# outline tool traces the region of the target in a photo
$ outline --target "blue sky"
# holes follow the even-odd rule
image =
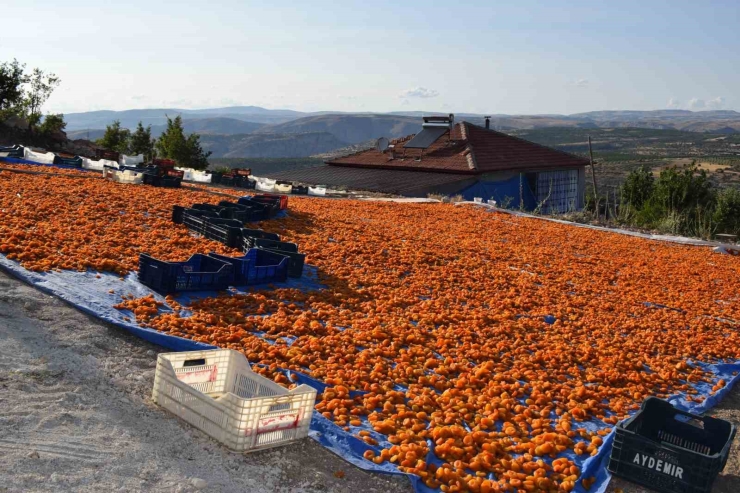
[[[57,112],[164,107],[194,108],[249,105],[300,110],[377,111],[413,110],[519,114],[572,113],[595,110],[627,109],[642,110],[670,108],[740,110],[740,1],[508,1],[309,1],[131,1],[113,3],[82,0],[51,1],[13,0],[3,7],[3,26],[0,32],[0,61],[17,60],[57,73],[63,82],[44,110]]]

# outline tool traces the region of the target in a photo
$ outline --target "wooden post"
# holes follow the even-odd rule
[[[599,216],[599,208],[600,202],[599,198],[594,166],[592,149],[591,138],[589,134],[588,138],[589,150],[590,161],[590,165],[592,173],[592,183],[594,191],[595,207],[596,215],[598,219]]]

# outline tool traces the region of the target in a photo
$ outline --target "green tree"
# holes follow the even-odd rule
[[[42,119],[41,108],[49,98],[55,89],[60,83],[60,79],[54,74],[45,72],[36,67],[28,77],[27,81],[29,86],[25,93],[24,102],[26,109],[28,121],[32,126],[36,126]]]
[[[714,213],[714,219],[717,224],[719,232],[730,234],[740,234],[740,190],[729,188],[721,190],[717,195],[717,201]]]
[[[211,154],[211,152],[204,152],[200,144],[200,136],[194,133],[185,138],[181,115],[172,119],[167,117],[167,127],[164,133],[160,137],[155,144],[158,156],[175,160],[179,166],[197,169],[205,169],[208,165],[207,159]]]
[[[25,65],[14,59],[12,62],[5,62],[0,65],[0,117],[15,113],[20,114],[22,111],[24,91],[23,85],[28,82],[28,77],[25,73]]]
[[[622,187],[622,195],[625,201],[631,205],[635,209],[639,210],[648,199],[652,196],[655,186],[655,181],[652,172],[647,168],[641,165],[641,167],[629,173]]]
[[[698,207],[705,209],[712,208],[715,199],[714,191],[705,170],[698,171],[695,162],[681,169],[674,167],[662,170],[655,185],[653,198],[668,211],[680,213]]]
[[[55,132],[62,131],[66,128],[66,123],[64,120],[64,114],[48,114],[38,128],[41,133],[46,135],[50,135]]]
[[[96,141],[97,144],[107,149],[122,153],[130,153],[129,149],[131,133],[129,129],[121,128],[121,124],[119,120],[115,120],[111,125],[107,125],[104,136]]]
[[[144,127],[141,121],[140,121],[137,126],[136,130],[131,134],[129,150],[133,155],[143,154],[147,162],[152,159],[154,155],[154,148],[155,142],[152,138],[151,133],[151,125]]]

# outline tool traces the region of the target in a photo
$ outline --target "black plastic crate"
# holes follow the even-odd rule
[[[305,262],[305,254],[298,253],[298,249],[295,243],[284,242],[266,239],[255,238],[248,236],[243,236],[243,247],[245,251],[250,249],[257,248],[288,256],[290,259],[288,270],[288,276],[296,278],[301,278]]]
[[[82,167],[82,159],[78,156],[68,158],[57,155],[54,156],[53,164],[57,165],[70,166],[80,168]]]
[[[187,291],[212,290],[224,290],[234,281],[234,268],[231,264],[206,255],[196,254],[192,256],[186,262],[169,262],[156,259],[146,254],[139,254],[139,269],[138,278],[141,283],[160,293],[165,294]]]
[[[177,224],[182,224],[183,222],[183,214],[186,208],[184,206],[174,205],[173,208],[172,217],[172,221]]]
[[[144,173],[144,183],[155,187],[168,188],[180,188],[181,186],[182,179],[178,178],[173,178],[164,176],[160,176],[152,175],[148,173]]]
[[[247,197],[242,197],[238,199],[238,203],[242,205],[248,206],[262,211],[266,219],[275,216],[280,211],[279,202],[273,200],[265,201],[253,200],[253,197]]]
[[[220,201],[219,205],[226,207],[236,208],[247,213],[244,217],[244,222],[256,222],[265,220],[269,218],[268,213],[270,209],[262,204],[256,203],[242,204],[244,203],[236,203],[225,201]]]
[[[218,215],[210,211],[204,211],[192,209],[185,209],[182,213],[182,223],[192,231],[205,236],[206,224],[208,219],[219,219]]]
[[[234,207],[223,207],[221,213],[221,217],[237,220],[243,224],[252,220],[252,211],[238,208]]]
[[[234,268],[234,285],[239,286],[278,282],[283,282],[287,280],[288,272],[289,258],[281,254],[258,249],[253,249],[246,252],[244,256],[240,257],[230,257],[212,253],[208,254],[215,258],[231,264]]]
[[[215,171],[210,174],[212,175],[211,184],[221,184],[221,182],[223,174],[220,172],[215,172]]]
[[[211,204],[202,204],[198,203],[200,204],[195,204],[191,205],[191,209],[199,210],[208,211],[216,213],[220,217],[222,217],[221,214],[223,207]]]
[[[284,242],[277,240],[250,237],[246,238],[244,244],[246,248],[264,248],[298,253],[298,248],[297,244],[289,242]]]
[[[271,240],[280,241],[280,236],[277,234],[264,231],[261,229],[254,229],[242,228],[242,236],[248,236],[257,239],[266,239]]]
[[[243,224],[239,221],[228,219],[224,219],[204,218],[206,222],[204,232],[204,236],[209,239],[220,242],[229,247],[235,248],[239,248],[241,241],[241,227]]]
[[[307,186],[303,186],[293,185],[292,192],[291,191],[292,194],[301,195],[307,195],[308,193],[308,188]]]
[[[608,466],[611,473],[663,493],[709,493],[716,477],[724,467],[728,457],[731,444],[736,432],[735,426],[725,420],[688,413],[677,409],[668,402],[650,396],[643,403],[640,410],[632,417],[617,425],[612,451]]]
[[[20,146],[14,146],[10,147],[6,146],[0,146],[0,157],[16,158],[23,159],[25,154],[24,152],[24,148]]]

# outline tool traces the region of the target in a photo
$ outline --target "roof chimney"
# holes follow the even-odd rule
[[[489,116],[485,116],[485,127],[486,129],[490,129],[490,121],[491,117]]]

